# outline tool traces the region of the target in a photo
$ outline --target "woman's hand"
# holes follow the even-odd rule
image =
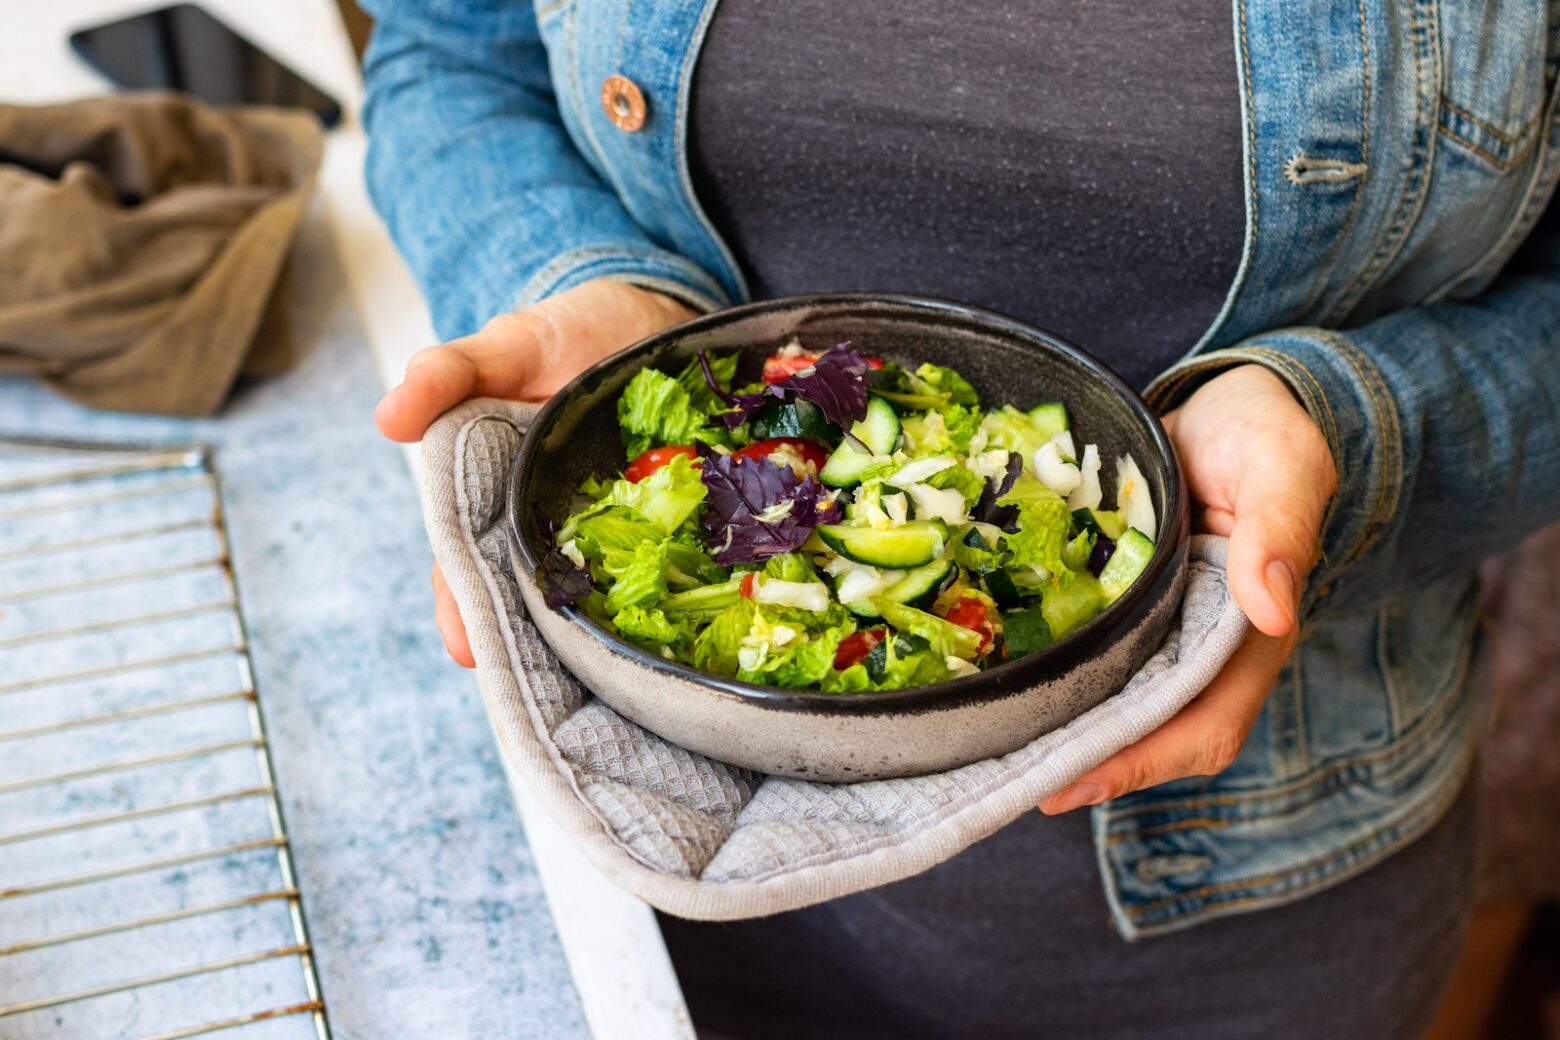
[[[388,393],[376,408],[375,420],[383,435],[398,442],[417,442],[437,416],[470,397],[494,397],[532,401],[543,401],[595,362],[643,338],[695,315],[689,308],[667,296],[608,279],[597,278],[527,308],[495,317],[476,334],[418,352],[410,361],[403,382]],[[465,667],[475,664],[458,608],[437,565],[432,576],[435,599],[435,619],[450,656]]]
[[[1259,365],[1244,365],[1211,379],[1165,420],[1191,492],[1193,528],[1230,537],[1226,569],[1232,593],[1254,628],[1209,687],[1161,728],[1107,760],[1040,805],[1043,813],[1058,814],[1184,777],[1215,775],[1231,765],[1298,639],[1298,601],[1306,577],[1315,562],[1324,510],[1337,486],[1336,470],[1325,438],[1279,377]]]

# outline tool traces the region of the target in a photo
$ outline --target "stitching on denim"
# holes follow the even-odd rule
[[[528,280],[515,297],[517,306],[524,306],[551,295],[564,280],[590,268],[611,262],[622,261],[659,265],[666,269],[690,276],[707,292],[713,285],[705,281],[708,277],[695,266],[675,256],[647,251],[636,251],[603,246],[587,246],[566,252],[555,257]]]
[[[1365,163],[1331,159],[1319,159],[1297,153],[1286,162],[1283,168],[1284,175],[1291,184],[1300,185],[1348,183],[1362,178],[1369,169]]]
[[[1382,603],[1377,612],[1375,647],[1378,668],[1381,674],[1383,687],[1387,695],[1386,699],[1389,715],[1389,732],[1396,738],[1403,716],[1402,702],[1394,675],[1388,663],[1391,659],[1389,633],[1392,627],[1392,602]]]
[[[1203,355],[1180,362],[1155,380],[1146,391],[1145,398],[1156,411],[1175,399],[1175,392],[1192,377],[1202,372],[1231,364],[1229,351],[1221,351],[1211,354]]]
[[[1105,838],[1105,845],[1114,846],[1144,836],[1172,833],[1192,829],[1204,829],[1211,830],[1225,828],[1242,820],[1237,817],[1198,817],[1160,824],[1112,834]]]
[[[1530,232],[1533,225],[1546,207],[1557,177],[1560,177],[1560,162],[1555,154],[1557,142],[1553,134],[1556,112],[1560,102],[1560,78],[1557,78],[1544,109],[1542,130],[1535,136],[1535,147],[1541,147],[1546,154],[1535,166],[1517,214],[1494,244],[1474,262],[1436,288],[1428,297],[1429,302],[1440,300],[1469,280],[1480,276],[1485,270],[1504,262]]]
[[[1396,423],[1389,418],[1387,406],[1383,405],[1383,396],[1390,404],[1390,394],[1382,381],[1378,394],[1375,366],[1344,337],[1328,330],[1319,330],[1320,335],[1355,372],[1358,384],[1366,393],[1376,414],[1376,425],[1383,433],[1378,439],[1383,454],[1376,501],[1362,526],[1354,547],[1338,565],[1339,571],[1346,568],[1365,553],[1385,526],[1391,511],[1395,506],[1400,478],[1400,441],[1396,434]]]
[[[539,22],[543,19],[549,16],[576,1],[574,0],[550,0],[550,2],[540,4],[536,7],[535,16]]]
[[[578,11],[565,22],[565,42],[568,59],[569,83],[579,117],[577,121],[583,135],[594,153],[598,170],[603,181],[611,188],[608,172],[611,168],[601,143],[595,132],[593,122],[600,107],[587,105],[582,89],[581,76],[582,57],[579,48],[578,23]]]
[[[1536,138],[1531,138],[1525,146],[1512,154],[1509,158],[1502,160],[1480,146],[1441,123],[1437,127],[1437,132],[1481,158],[1502,173],[1509,172],[1524,160],[1531,152]]]
[[[1326,337],[1355,370],[1370,396],[1377,411],[1384,435],[1380,439],[1383,456],[1383,470],[1377,507],[1367,519],[1355,550],[1339,568],[1345,567],[1362,557],[1373,545],[1395,511],[1401,494],[1402,474],[1401,431],[1390,389],[1372,361],[1344,336],[1327,331]]]
[[[1317,265],[1317,271],[1305,300],[1296,313],[1309,316],[1312,308],[1323,293],[1327,280],[1344,248],[1355,225],[1363,202],[1363,189],[1369,178],[1371,107],[1373,99],[1372,72],[1365,0],[1359,0],[1357,7],[1361,45],[1362,65],[1361,139],[1360,154],[1361,183],[1356,187],[1344,222],[1322,262]]]
[[[1389,225],[1379,245],[1361,273],[1335,303],[1320,323],[1326,325],[1338,324],[1398,257],[1422,211],[1426,198],[1437,136],[1432,124],[1436,123],[1434,99],[1438,99],[1440,75],[1438,17],[1434,0],[1416,0],[1410,22],[1410,36],[1414,46],[1415,110],[1415,140],[1409,155],[1409,170]],[[1430,15],[1427,21],[1423,16],[1427,7]]]
[[[1259,237],[1259,218],[1257,193],[1255,115],[1253,90],[1251,84],[1252,76],[1248,35],[1246,0],[1237,0],[1240,30],[1244,86],[1251,115],[1247,122],[1248,153],[1247,162],[1251,204],[1251,223],[1250,250],[1254,255]]]
[[[1461,657],[1450,678],[1434,695],[1435,705],[1415,722],[1413,728],[1400,739],[1369,753],[1330,763],[1317,772],[1281,785],[1202,798],[1168,800],[1110,810],[1111,822],[1150,813],[1185,811],[1221,807],[1272,799],[1323,783],[1340,773],[1362,767],[1389,766],[1396,759],[1416,750],[1436,732],[1435,727],[1461,703],[1456,692],[1469,674],[1473,657],[1471,634],[1478,620],[1475,614],[1472,624],[1465,624],[1461,637],[1462,642]]]
[[[1514,146],[1534,127],[1541,117],[1542,110],[1536,112],[1510,136],[1477,117],[1451,100],[1446,94],[1442,93],[1439,98],[1443,107],[1455,113],[1475,126],[1485,131],[1508,146]]]
[[[1285,892],[1244,896],[1231,900],[1205,901],[1205,906],[1188,908],[1187,913],[1196,914],[1205,909],[1229,910],[1241,906],[1267,902],[1279,895],[1295,895],[1328,887],[1362,871],[1426,832],[1441,818],[1460,792],[1473,758],[1471,750],[1461,754],[1452,776],[1455,782],[1437,786],[1418,813],[1410,813],[1396,823],[1375,828],[1343,848],[1289,869],[1245,880],[1234,880],[1187,891],[1142,905],[1121,908],[1129,918],[1136,919],[1178,904],[1245,888],[1274,887],[1291,878],[1316,870],[1319,876],[1312,882],[1302,884]],[[1328,867],[1335,863],[1344,865],[1344,873]],[[1374,853],[1365,851],[1373,844],[1380,844]],[[1420,817],[1416,823],[1406,826],[1416,816]]]

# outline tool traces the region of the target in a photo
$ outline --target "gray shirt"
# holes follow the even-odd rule
[[[927,0],[851,3],[822,0],[722,0],[697,63],[691,104],[690,163],[699,199],[736,254],[757,297],[843,289],[908,291],[992,307],[1078,342],[1139,388],[1192,346],[1221,308],[1239,263],[1244,231],[1239,80],[1229,5],[1184,0],[1020,0],[952,6]]]

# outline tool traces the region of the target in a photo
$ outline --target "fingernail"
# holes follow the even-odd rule
[[[1295,571],[1287,561],[1280,559],[1274,559],[1265,567],[1265,575],[1270,591],[1280,602],[1289,606],[1292,614],[1298,611],[1298,584]]]
[[[1101,785],[1091,782],[1080,782],[1065,789],[1048,802],[1045,811],[1053,815],[1068,812],[1084,806],[1092,806],[1105,800],[1106,792]]]

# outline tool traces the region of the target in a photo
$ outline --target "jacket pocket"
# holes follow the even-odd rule
[[[1537,139],[1546,95],[1546,62],[1551,28],[1549,5],[1541,0],[1447,0],[1438,6],[1443,72],[1437,131],[1442,145],[1498,174],[1508,173],[1520,166]]]

